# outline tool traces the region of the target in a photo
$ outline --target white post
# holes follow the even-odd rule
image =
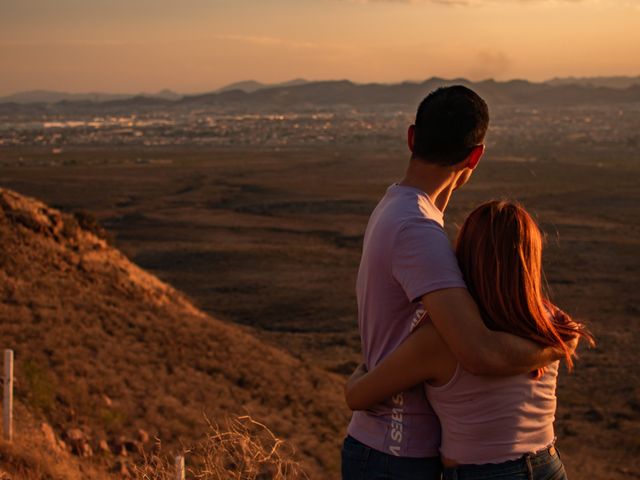
[[[4,352],[4,385],[3,408],[3,435],[5,440],[11,442],[13,435],[13,366],[14,354],[13,350],[5,349]]]
[[[175,479],[178,480],[185,480],[185,461],[184,456],[180,455],[179,455],[175,457],[175,475],[176,473]]]

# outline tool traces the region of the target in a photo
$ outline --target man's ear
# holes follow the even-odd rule
[[[407,142],[409,149],[412,153],[414,152],[415,136],[415,125],[413,124],[409,126],[407,134]]]
[[[485,150],[485,145],[481,144],[474,147],[469,156],[466,167],[472,170],[476,168]]]

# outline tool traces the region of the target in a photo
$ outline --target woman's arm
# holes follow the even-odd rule
[[[426,323],[418,328],[393,352],[374,368],[367,372],[364,365],[360,365],[345,385],[345,396],[348,406],[353,410],[362,410],[370,408],[393,395],[404,391],[422,382],[432,380],[447,380],[452,375],[456,365],[456,360],[432,324]]]

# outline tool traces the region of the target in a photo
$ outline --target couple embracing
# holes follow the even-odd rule
[[[559,361],[563,360],[570,369],[579,338],[594,342],[587,330],[548,300],[542,284],[542,234],[532,217],[518,204],[497,200],[480,205],[465,219],[453,250],[443,229],[443,213],[454,191],[467,183],[484,152],[484,138],[490,121],[487,105],[474,91],[462,86],[450,86],[431,92],[421,103],[407,137],[412,159],[402,182],[390,186],[369,219],[357,281],[358,313],[364,362],[349,379],[344,391],[348,405],[354,410],[342,451],[342,480],[518,479],[543,480],[567,478],[554,441],[555,392]]]

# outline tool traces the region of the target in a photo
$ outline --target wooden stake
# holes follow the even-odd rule
[[[13,437],[13,366],[14,354],[13,350],[5,349],[4,352],[4,385],[3,408],[3,436],[5,440],[11,442]]]
[[[176,477],[175,475],[176,480],[185,480],[185,461],[184,456],[180,455],[179,455],[175,457],[175,469]]]

